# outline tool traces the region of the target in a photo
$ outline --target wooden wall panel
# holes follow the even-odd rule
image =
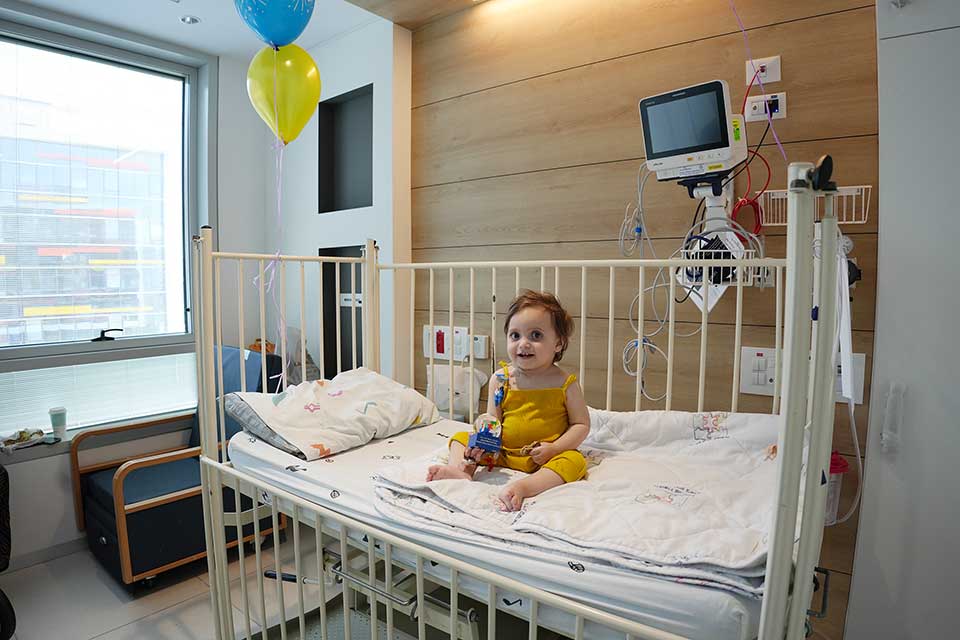
[[[636,182],[641,160],[623,161],[490,178],[416,189],[412,190],[412,205],[416,213],[412,239],[414,248],[462,247],[513,244],[617,239],[626,204],[636,202]],[[813,159],[827,152],[833,157],[837,168],[835,179],[841,185],[876,185],[878,180],[877,137],[871,136],[785,144],[790,160]],[[644,205],[648,233],[657,238],[682,238],[687,230],[697,202],[688,197],[686,190],[672,182],[659,183],[652,177],[644,189]],[[783,189],[786,183],[786,165],[775,146],[766,145],[761,152],[773,168],[770,188]],[[866,225],[846,225],[844,232],[860,233],[877,231],[875,214]],[[751,167],[752,175],[762,184],[767,171],[757,160]],[[786,227],[769,227],[766,235],[784,235]],[[737,179],[738,192],[742,193],[746,187],[745,175]],[[874,214],[879,209],[875,189],[870,207]]]
[[[585,2],[578,0],[495,0],[447,19],[430,24],[413,35],[413,105],[417,106],[569,68],[696,40],[737,33],[738,26],[727,2],[712,0],[605,1]],[[863,0],[811,0],[801,3],[790,0],[739,0],[736,5],[747,29],[855,8],[874,5]],[[745,83],[742,65],[735,87],[742,89]],[[770,53],[754,47],[756,56],[766,56]]]
[[[597,63],[496,88],[413,110],[412,185],[416,187],[554,168],[636,158],[643,144],[636,107],[639,99],[673,87],[694,84],[708,78],[740,78],[744,72],[743,40],[738,33]],[[808,20],[802,29],[793,23],[758,28],[751,33],[753,51],[779,51],[784,61],[794,61],[778,90],[787,91],[788,118],[775,122],[781,141],[796,141],[858,135],[872,135],[877,133],[875,32],[872,7]],[[818,60],[831,60],[830,73],[824,74],[822,65],[807,63],[814,51]],[[749,139],[759,139],[763,123],[751,123],[748,128]],[[791,100],[794,90],[802,94]]]
[[[644,155],[636,103],[645,96],[718,77],[726,80],[737,103],[745,93],[744,42],[726,2],[691,0],[600,3],[589,0],[494,0],[425,25],[414,34],[412,189],[414,261],[427,262],[475,260],[608,259],[619,257],[617,238],[626,205],[635,201],[637,173]],[[867,355],[866,402],[870,396],[876,285],[878,155],[875,5],[865,0],[739,0],[737,6],[749,31],[750,46],[755,56],[781,55],[784,79],[767,90],[787,92],[787,118],[774,124],[790,161],[812,161],[825,152],[833,155],[839,185],[873,185],[870,224],[844,227],[865,276],[853,292],[854,349]],[[649,181],[644,196],[645,226],[658,256],[669,257],[687,230],[696,204],[678,186]],[[735,296],[731,290],[710,315],[705,408],[724,411],[731,406]],[[607,364],[608,271],[588,271],[586,393],[590,405],[604,407]],[[830,616],[816,627],[817,638],[841,638],[857,525],[855,519],[825,532],[821,564],[835,571]],[[626,340],[637,337],[626,318],[637,287],[637,271],[618,270],[614,296],[613,409],[633,408],[635,380],[621,371],[621,352]],[[504,312],[515,290],[514,273],[497,272],[496,328],[492,319],[490,270],[476,270],[476,332],[495,335],[499,359],[506,351],[500,328]],[[773,346],[775,309],[773,290],[746,289],[744,293],[743,345]],[[695,410],[699,369],[699,338],[677,339],[674,408]],[[580,273],[577,269],[561,272],[559,295],[579,323]],[[768,134],[762,151],[772,167],[771,188],[785,189],[787,163]],[[456,326],[464,326],[468,306],[468,272],[455,274],[453,307]],[[853,451],[845,405],[836,406],[834,447],[849,458]],[[449,323],[448,275],[437,274],[434,295],[436,325]],[[649,391],[659,393],[666,383],[662,360],[654,356],[643,378]],[[784,256],[784,227],[764,229],[768,256]],[[687,302],[677,307],[678,332],[696,328],[701,315]],[[415,322],[427,322],[428,294],[425,275],[417,279]],[[739,395],[739,410],[769,412],[770,397]],[[562,366],[579,371],[578,331]],[[866,442],[867,404],[857,406],[856,425],[861,442]],[[426,365],[417,335],[416,384],[423,389]],[[521,272],[521,287],[539,288],[539,269]],[[845,510],[857,486],[853,473],[846,478],[841,510]],[[656,327],[648,295],[645,310],[645,333]],[[748,141],[756,145],[764,123],[748,125]],[[766,177],[760,161],[751,166],[756,185]],[[736,180],[738,196],[746,191],[745,175]],[[546,272],[546,290],[554,290],[554,273]],[[644,399],[645,409],[664,406]],[[665,335],[653,340],[665,348]],[[492,361],[477,364],[489,372]]]

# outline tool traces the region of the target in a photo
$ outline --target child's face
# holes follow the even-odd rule
[[[553,325],[551,315],[541,307],[525,307],[511,318],[507,333],[507,342],[508,354],[512,363],[523,371],[531,371],[546,367],[553,364],[555,354],[561,350],[560,342]]]

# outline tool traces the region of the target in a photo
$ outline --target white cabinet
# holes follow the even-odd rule
[[[960,26],[960,0],[877,0],[877,15],[878,31],[880,39]]]
[[[960,299],[953,290],[960,267],[960,216],[958,212],[957,154],[960,149],[960,127],[955,123],[960,106],[960,84],[946,79],[944,73],[956,74],[955,64],[960,58],[960,28],[881,40],[878,53],[880,185],[876,331],[865,483],[845,637],[849,640],[921,640],[957,637],[957,577],[960,573],[960,498],[960,394],[957,389],[957,364],[960,360],[960,338],[957,333]],[[899,446],[892,450],[881,447],[880,438],[886,416],[885,394],[893,383],[905,386]]]

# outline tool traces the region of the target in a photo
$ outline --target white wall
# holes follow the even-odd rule
[[[409,174],[410,66],[410,32],[378,18],[365,26],[308,50],[320,70],[322,85],[321,101],[373,83],[373,203],[370,207],[318,214],[318,127],[315,115],[297,138],[285,147],[283,160],[281,229],[276,226],[276,194],[272,175],[268,178],[265,203],[269,254],[279,249],[286,254],[317,255],[318,248],[361,245],[369,238],[376,240],[380,249],[380,260],[386,262],[410,260]],[[381,301],[382,369],[388,376],[394,367],[394,292],[392,278],[387,275],[382,282]],[[318,359],[318,327],[315,296],[308,293],[311,305],[306,314],[306,334],[310,353]],[[298,275],[292,268],[288,273],[288,300],[296,300],[299,286]],[[289,302],[285,322],[291,326],[299,325],[299,305]],[[306,285],[307,292],[317,292],[316,270],[308,271]]]
[[[218,218],[213,224],[221,251],[260,253],[267,252],[266,223],[269,212],[264,206],[268,180],[267,171],[273,156],[270,131],[252,108],[246,90],[246,77],[249,60],[222,56],[219,63],[218,125]],[[226,303],[237,299],[237,280],[235,266],[226,263],[222,268],[223,331],[225,343],[241,346],[249,344],[258,332],[259,313],[254,298],[257,290],[252,281],[256,274],[251,271],[244,274],[244,341],[238,338],[238,309]]]

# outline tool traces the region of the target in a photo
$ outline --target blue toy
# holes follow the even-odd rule
[[[504,374],[498,372],[496,375],[500,384],[494,394],[494,402],[495,406],[500,406],[503,401],[505,393],[505,378]]]
[[[484,453],[476,463],[492,470],[502,446],[501,431],[501,426],[498,420],[488,414],[484,414],[477,419],[475,432],[470,435],[468,441],[468,448],[480,448]]]

